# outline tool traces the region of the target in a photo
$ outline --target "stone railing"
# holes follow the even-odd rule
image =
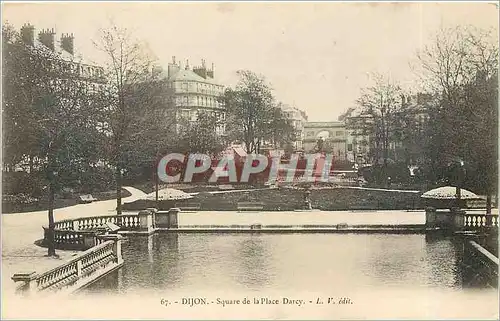
[[[129,229],[134,229],[140,227],[140,222],[139,215],[133,214],[128,214],[124,215],[119,215],[100,216],[80,218],[72,220],[65,220],[59,221],[55,223],[55,230],[71,230],[75,231],[92,230],[96,229],[100,227],[104,224],[108,222],[112,223],[124,228]]]
[[[466,213],[464,216],[464,227],[469,228],[473,228],[471,229],[478,228],[476,229],[485,228],[498,227],[499,224],[498,215],[493,214],[473,213]]]
[[[486,285],[494,288],[498,287],[498,279],[499,259],[483,247],[474,241],[469,240],[465,242],[464,251],[464,262],[465,266],[464,275],[465,283],[472,286],[481,285]]]
[[[96,233],[89,231],[58,230],[54,230],[54,240],[56,248],[62,248],[70,250],[81,250],[90,248],[96,244],[95,238],[98,237]],[[44,229],[44,244],[48,239],[48,229]]]
[[[72,291],[77,289],[89,283],[124,264],[121,253],[121,244],[122,236],[118,235],[104,235],[98,237],[99,244],[78,255],[74,258],[60,266],[40,274],[35,272],[15,274],[12,278],[15,282],[24,282],[17,290],[32,293],[43,291],[55,291],[65,289]]]
[[[431,227],[438,227],[453,230],[478,230],[498,228],[498,214],[487,214],[482,212],[466,211],[455,208],[451,210],[437,210],[434,208],[430,207],[426,209],[426,226]]]
[[[152,207],[148,209],[141,211],[137,214],[113,215],[88,217],[71,220],[63,220],[55,223],[54,238],[56,248],[61,249],[84,250],[88,249],[99,243],[98,235],[103,234],[105,230],[105,224],[109,222],[114,224],[119,227],[119,231],[124,231],[144,233],[152,233],[155,227],[168,228],[178,226],[178,217],[179,209],[173,208],[168,211],[158,211]],[[44,245],[48,243],[49,236],[48,229],[44,227]]]

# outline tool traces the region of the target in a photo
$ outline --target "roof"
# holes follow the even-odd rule
[[[437,199],[456,199],[456,187],[450,186],[443,186],[445,187],[440,187],[426,192],[421,195],[422,198]],[[460,189],[461,199],[481,199],[480,197],[472,192],[465,189]]]
[[[304,125],[305,128],[319,128],[338,127],[344,127],[345,125],[343,122],[339,121],[332,121],[328,122],[306,122]]]
[[[78,54],[73,55],[66,51],[61,48],[60,40],[55,40],[54,45],[54,49],[53,51],[50,49],[37,39],[34,39],[34,46],[36,49],[40,49],[50,51],[55,53],[60,59],[68,62],[72,62],[97,67],[102,67],[89,60],[86,60],[82,55]]]
[[[171,81],[194,81],[199,82],[208,83],[220,86],[223,86],[219,84],[213,79],[208,77],[206,79],[200,76],[193,71],[188,69],[181,69],[173,74],[168,80]]]

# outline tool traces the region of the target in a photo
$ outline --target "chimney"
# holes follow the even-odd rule
[[[168,78],[172,77],[175,74],[180,70],[180,66],[176,64],[176,57],[174,56],[172,56],[172,63],[170,63],[168,64],[167,75]]]
[[[61,48],[72,55],[74,54],[74,38],[73,33],[69,34],[62,34],[61,37]]]
[[[185,69],[188,70],[189,70],[189,61],[190,60],[186,59],[186,64]]]
[[[201,61],[201,66],[193,67],[193,72],[200,76],[201,77],[205,79],[207,78],[207,71],[205,65],[205,61],[203,58]]]
[[[212,69],[207,71],[207,76],[213,79],[214,77],[214,63],[212,63]]]
[[[28,23],[25,23],[21,28],[21,38],[23,42],[27,45],[33,46],[34,44],[34,26]]]
[[[40,42],[51,50],[54,51],[55,49],[54,44],[55,46],[55,33],[54,29],[45,29],[47,30],[43,30],[38,34],[38,38]]]

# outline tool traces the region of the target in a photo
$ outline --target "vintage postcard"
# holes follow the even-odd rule
[[[498,115],[499,11],[497,2],[83,2],[10,2],[2,2],[2,211],[2,319],[170,319],[174,320],[233,319],[364,319],[498,319]]]

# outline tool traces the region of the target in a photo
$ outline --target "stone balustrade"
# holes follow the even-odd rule
[[[449,210],[440,210],[430,207],[426,209],[426,227],[437,227],[452,230],[472,230],[470,231],[485,229],[498,228],[498,214],[490,214],[474,212],[469,212],[456,208]]]
[[[69,261],[55,268],[40,274],[35,272],[15,274],[12,278],[15,282],[23,282],[18,290],[31,293],[36,293],[42,291],[56,291],[66,289],[70,292],[79,288],[123,265],[123,260],[121,252],[121,244],[122,236],[118,235],[106,235],[98,237],[99,241],[97,245],[85,251]]]
[[[168,211],[158,211],[154,208],[149,208],[136,214],[113,215],[79,218],[72,220],[63,220],[55,223],[54,236],[55,245],[57,249],[86,250],[100,243],[98,236],[104,234],[106,229],[104,224],[108,223],[112,223],[119,227],[119,231],[124,231],[136,233],[145,233],[149,234],[154,232],[155,227],[167,228],[174,227],[178,227],[178,214],[181,209],[173,208]],[[44,244],[48,244],[48,229],[44,227]]]
[[[498,215],[487,214],[477,213],[466,213],[464,217],[464,226],[468,228],[480,228],[497,227],[498,229]]]
[[[485,284],[493,288],[498,288],[498,279],[499,259],[479,244],[472,240],[470,240],[465,242],[464,247],[464,261],[465,267],[464,272],[464,276],[467,281],[467,285]]]

